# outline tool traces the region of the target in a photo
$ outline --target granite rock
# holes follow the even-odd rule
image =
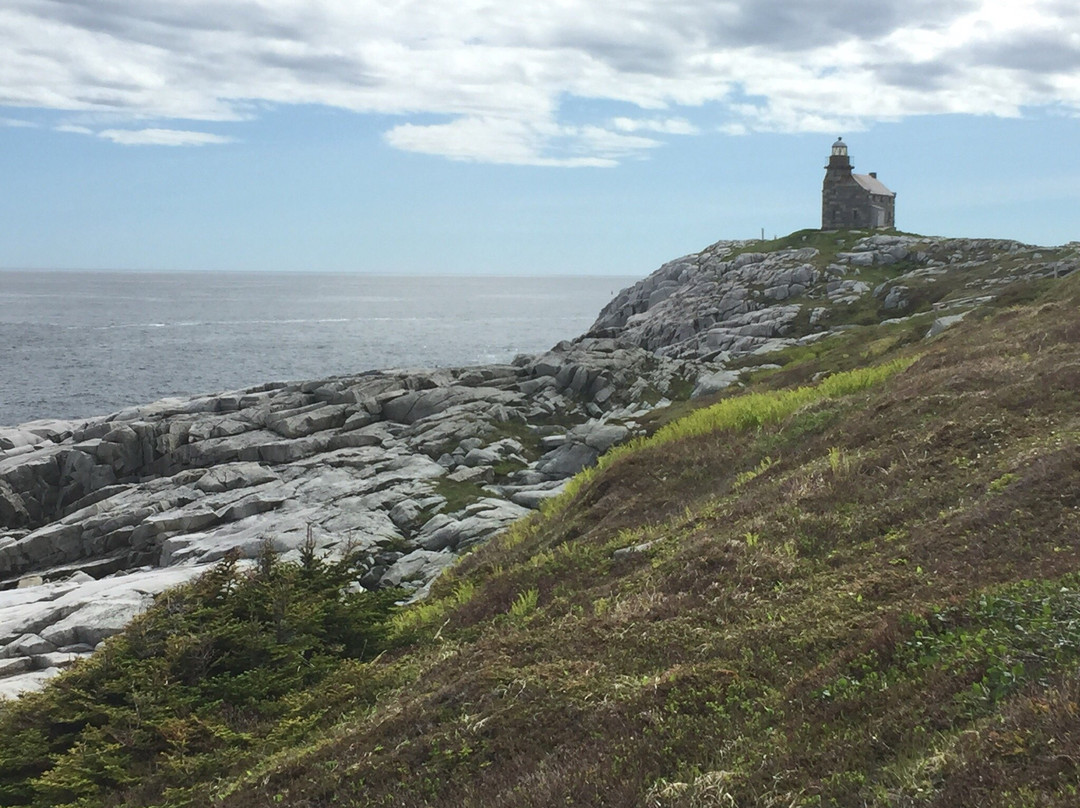
[[[1080,265],[1075,251],[1046,258],[1017,243],[872,234],[829,257],[808,246],[760,252],[753,242],[724,241],[673,261],[614,297],[586,334],[508,364],[468,368],[394,369],[292,383],[277,382],[211,395],[171,398],[79,421],[38,421],[0,431],[0,696],[36,687],[118,630],[165,589],[192,579],[231,551],[253,560],[268,546],[292,560],[309,539],[325,554],[353,553],[362,559],[361,580],[364,587],[405,586],[418,598],[459,553],[493,536],[561,491],[568,478],[638,432],[641,415],[676,398],[709,395],[737,383],[742,369],[778,367],[771,354],[792,346],[813,344],[853,327],[845,312],[870,313],[880,304],[879,320],[908,312],[912,300],[932,298],[940,309],[928,336],[935,335],[1015,281],[1067,276]],[[1005,253],[1013,260],[990,281],[970,282],[950,296],[919,294],[952,272],[977,273],[985,261]],[[461,503],[457,482],[472,482],[483,497],[449,513],[448,497]],[[865,279],[886,277],[873,291]]]

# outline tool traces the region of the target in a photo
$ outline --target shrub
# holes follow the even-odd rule
[[[233,555],[187,586],[163,594],[155,605],[86,663],[6,708],[0,718],[0,804],[11,806],[88,806],[100,804],[107,796],[145,780],[140,789],[170,790],[173,804],[185,804],[181,794],[191,781],[226,772],[256,750],[260,739],[287,711],[289,697],[318,683],[344,659],[369,659],[388,647],[390,613],[399,591],[366,592],[354,586],[358,571],[350,558],[330,563],[306,554],[301,564],[283,563],[267,552],[253,570],[243,569]]]

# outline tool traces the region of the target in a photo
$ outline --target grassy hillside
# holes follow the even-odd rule
[[[798,355],[745,391],[681,413],[649,437],[612,453],[539,514],[464,559],[437,583],[428,602],[392,612],[377,596],[341,594],[348,565],[222,572],[163,602],[104,653],[0,714],[0,804],[43,806],[665,806],[1076,806],[1080,794],[1080,277],[1052,284],[1031,303],[978,311],[932,342],[900,328]]]

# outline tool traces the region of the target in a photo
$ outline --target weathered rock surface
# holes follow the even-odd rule
[[[36,687],[121,629],[163,590],[191,579],[232,551],[252,560],[268,545],[291,559],[309,539],[325,554],[357,551],[363,560],[360,581],[364,587],[402,586],[420,596],[461,551],[484,541],[560,492],[568,479],[614,445],[636,434],[640,416],[672,399],[714,394],[739,383],[745,367],[768,367],[776,351],[845,333],[875,311],[878,319],[924,317],[931,336],[1018,280],[1066,275],[1080,264],[1072,245],[1046,257],[1018,243],[883,236],[848,237],[829,256],[810,246],[755,253],[747,242],[719,242],[701,253],[673,261],[616,297],[585,336],[506,365],[456,369],[382,371],[296,383],[273,383],[226,393],[165,400],[78,422],[41,421],[0,429],[0,697]]]
[[[619,345],[637,345],[664,356],[720,363],[764,355],[795,344],[814,330],[827,332],[851,325],[847,315],[870,306],[879,309],[881,320],[911,311],[919,299],[932,311],[969,308],[994,297],[1005,287],[1017,281],[1068,275],[1080,266],[1076,248],[1060,250],[1068,255],[1047,256],[1034,247],[1008,241],[930,238],[881,234],[852,238],[851,234],[836,234],[837,251],[827,255],[815,247],[788,248],[767,252],[751,251],[756,242],[722,241],[697,254],[676,259],[619,294],[601,313],[589,332],[589,337],[615,339]],[[701,395],[723,388],[724,376],[701,386]]]
[[[292,384],[278,383],[211,396],[166,400],[79,422],[38,422],[0,431],[0,630],[0,694],[35,685],[122,628],[164,588],[190,579],[232,551],[251,560],[268,544],[290,559],[310,537],[322,553],[361,552],[364,586],[400,586],[421,591],[461,551],[487,539],[549,498],[564,479],[632,430],[632,415],[650,408],[639,395],[696,379],[695,363],[657,358],[642,349],[593,340],[562,344],[540,357],[521,357],[512,365],[457,369],[388,371]],[[586,449],[582,462],[540,465],[543,438],[567,430],[552,423],[572,425],[566,442]]]

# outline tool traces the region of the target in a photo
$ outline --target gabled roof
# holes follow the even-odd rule
[[[852,176],[860,186],[872,194],[879,195],[891,196],[895,197],[895,192],[890,191],[887,187],[876,178],[868,175],[860,174],[852,174]]]

